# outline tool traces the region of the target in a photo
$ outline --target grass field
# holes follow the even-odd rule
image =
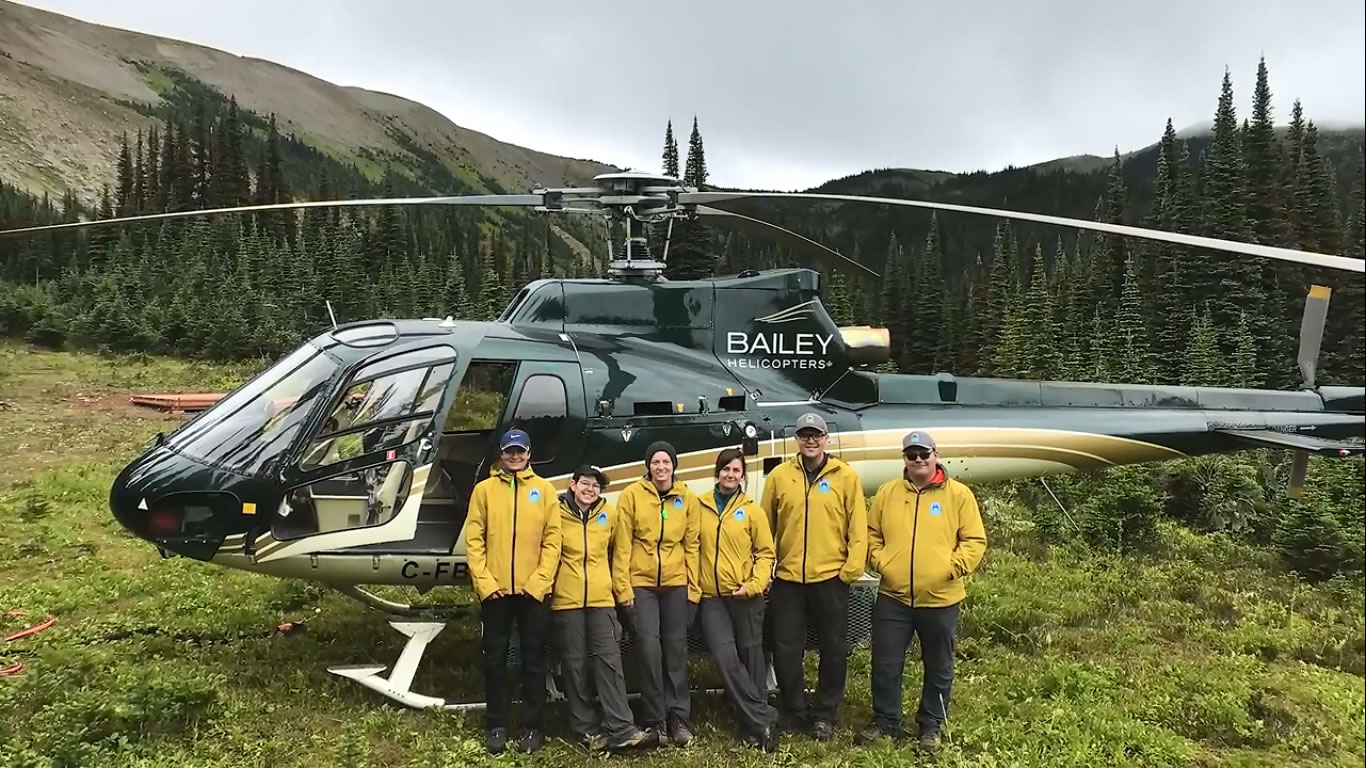
[[[0,766],[342,766],[591,765],[606,760],[645,766],[975,766],[1361,765],[1366,756],[1366,689],[1362,683],[1366,634],[1362,587],[1312,587],[1283,571],[1269,554],[1165,526],[1160,554],[1143,559],[1111,558],[1038,545],[1028,534],[1028,511],[986,502],[990,556],[968,587],[948,744],[933,760],[896,747],[854,748],[851,736],[869,717],[867,653],[855,652],[838,741],[825,745],[790,736],[773,756],[745,749],[733,738],[728,704],[716,697],[695,698],[695,745],[626,757],[590,757],[566,742],[558,708],[546,749],[536,756],[485,757],[479,718],[409,711],[325,671],[328,664],[394,663],[403,641],[379,615],[315,586],[223,570],[180,558],[163,560],[148,545],[125,534],[108,514],[107,491],[117,469],[156,434],[181,420],[128,407],[125,393],[135,390],[215,390],[241,379],[248,371],[171,361],[52,353],[0,342],[0,637],[54,615],[50,630],[0,646],[0,669],[21,661],[22,673],[0,679]],[[453,624],[432,644],[413,688],[426,694],[481,698],[473,621]],[[919,690],[918,657],[905,678],[908,710]],[[696,684],[715,684],[708,660],[695,660]],[[286,621],[302,628],[279,632]]]

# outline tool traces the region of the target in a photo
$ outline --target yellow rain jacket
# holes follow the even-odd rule
[[[723,510],[717,510],[714,494],[703,494],[698,497],[701,508],[700,531],[700,587],[702,595],[708,597],[722,597],[732,595],[743,582],[749,596],[761,595],[770,582],[775,554],[767,513],[741,490],[737,489]]]
[[[630,532],[622,523],[622,517],[617,508],[600,498],[581,518],[572,496],[567,493],[559,497],[559,509],[562,538],[561,554],[553,590],[552,609],[608,608],[634,599],[629,577],[631,547]]]
[[[766,480],[760,505],[768,512],[776,546],[777,566],[776,577],[785,581],[804,583],[821,582],[837,576],[846,584],[851,584],[863,575],[867,557],[868,536],[866,503],[860,478],[850,465],[827,453],[827,462],[814,481],[809,483],[799,454],[775,468]]]
[[[923,491],[904,478],[889,481],[881,486],[875,496],[869,515],[869,566],[881,574],[880,592],[896,599],[911,607],[946,607],[962,601],[965,597],[964,578],[980,565],[986,549],[986,536],[975,495],[966,485],[947,476],[941,466]]]
[[[560,558],[561,532],[559,505],[554,486],[527,467],[514,477],[496,466],[487,478],[476,485],[471,495],[466,524],[466,541],[467,563],[475,590],[481,601],[498,591],[510,594],[524,594],[541,601],[549,593]]]
[[[642,478],[628,486],[618,495],[617,504],[631,537],[630,582],[633,587],[687,586],[689,602],[699,602],[701,594],[698,579],[699,557],[699,516],[700,504],[695,494],[683,484],[676,482],[670,490],[661,496],[650,479]]]

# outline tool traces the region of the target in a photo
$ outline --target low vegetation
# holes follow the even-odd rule
[[[1057,502],[1036,482],[982,490],[992,550],[968,589],[947,747],[931,760],[893,746],[854,748],[851,734],[870,717],[868,652],[855,651],[838,741],[828,746],[789,736],[775,756],[744,749],[733,735],[729,705],[713,694],[695,699],[696,745],[621,759],[634,765],[753,766],[1095,766],[1360,765],[1366,752],[1361,462],[1314,463],[1304,503],[1284,503],[1274,456],[1212,459],[1049,481]],[[249,369],[141,358],[100,358],[0,344],[0,517],[0,635],[56,617],[47,631],[0,645],[0,669],[22,663],[19,674],[0,678],[0,764],[8,766],[365,766],[590,765],[599,762],[558,737],[539,755],[490,759],[482,752],[479,716],[409,711],[325,670],[333,664],[394,663],[403,642],[381,617],[315,585],[223,570],[180,558],[166,560],[122,530],[107,512],[106,493],[117,468],[154,435],[183,418],[137,411],[125,403],[128,390],[213,389],[241,379]],[[426,693],[478,700],[477,629],[469,622],[452,622],[430,647],[414,688]],[[919,660],[912,660],[905,682],[908,709],[919,691]],[[709,660],[694,660],[695,685],[717,685]],[[557,706],[552,736],[565,734]]]

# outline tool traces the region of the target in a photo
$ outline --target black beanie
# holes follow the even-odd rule
[[[658,441],[651,444],[647,449],[645,459],[645,466],[647,478],[649,475],[649,465],[652,458],[657,452],[662,451],[668,454],[675,472],[677,471],[678,465],[677,455],[675,449],[670,443],[663,441]]]

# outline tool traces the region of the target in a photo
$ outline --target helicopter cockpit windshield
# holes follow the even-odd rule
[[[212,407],[169,437],[166,444],[179,453],[241,475],[256,475],[273,459],[279,456],[293,444],[314,403],[328,392],[328,386],[340,365],[333,357],[306,343],[237,391]]]

